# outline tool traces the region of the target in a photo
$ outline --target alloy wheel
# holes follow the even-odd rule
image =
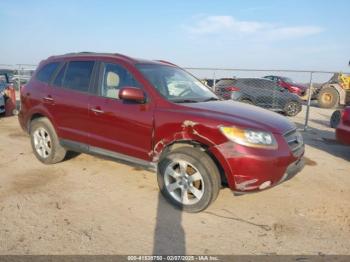
[[[204,192],[204,185],[203,178],[201,174],[195,166],[186,161],[180,160],[178,161],[173,161],[166,167],[164,176],[165,188],[174,199],[184,205],[191,205],[195,204],[200,201],[203,196]]]

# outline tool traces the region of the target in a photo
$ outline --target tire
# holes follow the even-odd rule
[[[181,147],[167,153],[164,157],[162,157],[158,165],[157,176],[158,184],[161,192],[166,199],[173,205],[178,208],[187,212],[194,213],[199,212],[205,209],[217,198],[221,185],[220,173],[214,162],[209,156],[208,154],[198,149],[190,147]],[[194,179],[191,179],[192,174],[196,176]],[[180,170],[181,166],[183,171]]]
[[[288,116],[292,117],[297,115],[301,110],[301,104],[299,102],[295,101],[290,101],[286,103],[284,107],[284,113]]]
[[[66,149],[61,146],[58,138],[54,128],[50,121],[46,118],[42,118],[34,119],[30,125],[30,133],[32,149],[34,154],[38,160],[45,164],[54,164],[62,161],[65,157],[66,153]]]
[[[335,88],[331,87],[324,87],[319,91],[318,98],[318,104],[320,108],[333,108],[337,106],[338,106],[340,97],[339,96],[338,92]]]
[[[340,110],[336,110],[336,112],[335,110],[331,116],[330,121],[330,125],[332,128],[336,128],[339,124],[341,119],[341,112]]]

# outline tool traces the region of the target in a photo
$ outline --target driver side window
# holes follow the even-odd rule
[[[102,73],[102,77],[100,85],[100,95],[108,98],[119,99],[119,90],[124,87],[128,86],[133,87],[140,87],[140,85],[129,71],[128,71],[123,67],[119,65],[115,64],[106,63],[102,63],[102,67],[101,71]]]
[[[167,84],[168,92],[170,96],[175,96],[175,97],[179,96],[179,94],[183,93],[188,89],[190,88],[189,84],[185,81],[184,81],[175,74],[173,76],[167,79],[166,80]]]

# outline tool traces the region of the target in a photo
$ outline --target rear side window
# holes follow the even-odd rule
[[[63,82],[62,86],[73,90],[84,92],[88,92],[91,77],[93,69],[94,63],[94,61],[71,61],[73,62],[69,62],[67,69],[63,77]],[[61,72],[60,72],[55,81],[59,79]],[[60,80],[61,82],[62,84],[62,80]]]
[[[59,65],[59,62],[52,62],[54,63],[50,63],[42,67],[37,74],[36,78],[40,81],[47,83],[48,83],[53,75],[54,71],[55,72]]]

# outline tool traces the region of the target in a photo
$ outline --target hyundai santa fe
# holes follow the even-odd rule
[[[163,61],[150,61],[132,58],[118,54],[84,53],[75,53],[58,56],[53,56],[41,62],[30,81],[21,90],[21,108],[19,119],[22,128],[30,134],[32,148],[37,159],[46,164],[53,164],[64,160],[67,151],[72,151],[102,155],[126,161],[156,170],[158,183],[161,192],[170,203],[185,211],[198,212],[208,207],[216,198],[221,187],[226,186],[237,193],[253,192],[269,188],[292,177],[303,168],[304,143],[301,135],[296,129],[295,125],[284,117],[272,112],[254,106],[232,101],[220,101],[214,93],[189,73],[173,64]]]

